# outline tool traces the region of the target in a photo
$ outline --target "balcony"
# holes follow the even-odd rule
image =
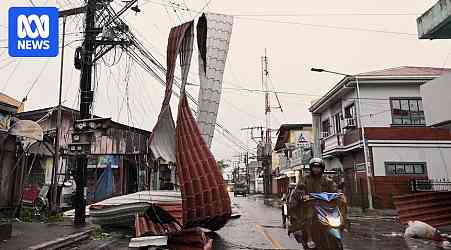
[[[336,134],[323,138],[322,137],[321,143],[322,151],[327,154],[333,152],[333,151],[337,152],[342,152],[348,150],[351,145],[361,140],[361,133],[360,129],[356,128],[348,128],[345,133],[340,133]]]
[[[345,118],[343,121],[343,127],[344,129],[355,128],[357,125],[356,119],[354,118]]]
[[[343,140],[344,135],[340,133],[338,134],[332,135],[327,137],[323,139],[324,143],[324,146],[323,151],[329,151],[344,146],[344,138]]]

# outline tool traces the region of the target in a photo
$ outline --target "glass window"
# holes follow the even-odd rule
[[[396,175],[395,169],[395,165],[389,164],[387,164],[386,167],[386,174],[387,176],[391,176]]]
[[[408,164],[410,165],[405,165],[405,173],[408,174],[414,174],[414,169],[413,165],[412,165]]]
[[[401,175],[405,174],[405,171],[404,164],[397,164],[396,166],[396,170],[395,170],[397,175]]]
[[[345,108],[345,118],[354,118],[355,116],[355,105],[353,104],[350,105]]]
[[[418,98],[391,98],[392,116],[392,120],[393,124],[398,125],[425,125],[424,110],[423,112],[422,100]]]
[[[386,175],[389,176],[406,176],[416,175],[425,176],[426,174],[426,164],[424,163],[420,163],[398,162],[387,162],[385,163]]]
[[[424,164],[415,164],[414,168],[415,174],[425,174],[425,168]]]
[[[327,133],[330,135],[330,121],[329,119],[325,119],[327,120],[322,121],[322,132]]]

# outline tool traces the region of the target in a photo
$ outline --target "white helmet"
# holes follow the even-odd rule
[[[324,161],[320,158],[314,157],[316,158],[312,158],[309,162],[309,166],[310,170],[313,166],[319,166],[324,172],[325,166],[325,165]]]

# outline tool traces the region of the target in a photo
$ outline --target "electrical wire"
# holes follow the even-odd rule
[[[404,35],[405,36],[417,37],[417,34],[404,32],[399,32],[382,30],[353,27],[340,26],[328,25],[316,24],[300,22],[274,20],[264,19],[245,17],[235,17],[238,19],[254,21],[270,23],[283,24],[297,25],[304,26],[319,28],[332,29],[338,30],[357,31],[370,32],[388,34]]]

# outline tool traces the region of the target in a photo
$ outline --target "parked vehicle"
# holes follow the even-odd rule
[[[342,229],[344,229],[344,219],[339,206],[342,194],[336,193],[310,193],[305,199],[305,205],[311,207],[313,212],[313,217],[311,223],[311,229],[312,239],[316,246],[316,249],[324,249],[343,250],[342,237]],[[308,250],[307,243],[307,237],[304,229],[300,240],[304,248]]]
[[[235,183],[233,188],[234,196],[242,195],[242,196],[246,197],[247,193],[248,193],[248,189],[246,184],[242,183]]]

